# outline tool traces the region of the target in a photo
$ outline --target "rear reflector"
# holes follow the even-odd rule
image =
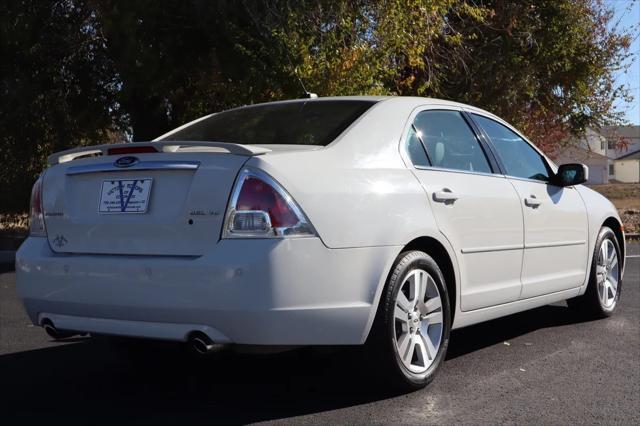
[[[134,146],[130,147],[121,147],[109,148],[107,151],[107,155],[119,155],[123,154],[144,153],[156,153],[159,151],[155,147],[151,146]]]

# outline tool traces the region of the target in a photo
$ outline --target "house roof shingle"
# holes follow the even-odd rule
[[[627,138],[635,139],[640,137],[640,125],[630,125],[626,126],[606,126],[602,127],[601,132],[603,136],[608,137],[615,136],[615,135]]]
[[[624,155],[616,159],[617,160],[621,160],[640,159],[640,150],[638,150]]]
[[[608,157],[602,155],[590,150],[575,146],[568,146],[559,149],[555,154],[555,160],[562,162],[571,162],[569,161],[577,162],[584,161],[588,159],[601,160],[608,161]]]

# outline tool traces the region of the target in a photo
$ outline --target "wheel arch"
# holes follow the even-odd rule
[[[432,257],[436,262],[440,268],[443,274],[449,295],[452,328],[454,327],[454,323],[460,303],[459,298],[460,293],[459,288],[460,279],[458,265],[458,260],[453,249],[449,244],[448,240],[436,231],[429,229],[423,229],[422,232],[417,233],[406,239],[410,241],[403,246],[398,246],[392,261],[391,258],[385,269],[386,273],[381,277],[376,290],[369,319],[364,329],[361,342],[365,343],[371,336],[374,326],[377,321],[383,294],[387,288],[389,279],[397,263],[400,254],[412,250],[418,250],[424,252]]]
[[[455,323],[454,322],[458,298],[457,283],[455,271],[453,262],[446,248],[441,242],[434,238],[426,236],[422,236],[414,239],[403,248],[402,252],[413,250],[418,250],[424,252],[433,258],[441,269],[449,295],[450,302],[451,324]]]
[[[377,320],[383,295],[388,285],[389,279],[397,263],[400,254],[408,251],[415,250],[421,251],[427,254],[433,258],[440,268],[443,274],[449,297],[451,317],[451,324],[453,325],[458,304],[458,294],[456,272],[452,256],[443,243],[432,237],[426,236],[421,236],[413,239],[399,250],[395,256],[387,271],[382,284],[378,289],[376,300],[374,304],[375,309],[372,310],[372,316],[365,330],[363,337],[363,342],[367,340]]]
[[[622,270],[624,270],[625,258],[625,242],[623,228],[622,224],[614,216],[610,216],[603,222],[602,226],[606,226],[612,229],[616,237],[621,253],[620,260],[622,264]]]

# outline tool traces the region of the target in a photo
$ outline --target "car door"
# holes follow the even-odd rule
[[[527,141],[513,130],[489,117],[477,114],[472,114],[473,119],[486,134],[507,177],[518,193],[524,214],[525,245],[522,273],[522,294],[519,298],[524,299],[577,287],[583,284],[586,272],[588,255],[587,232],[588,228],[586,208],[577,190],[573,187],[560,187],[549,183],[553,172],[545,157]]]
[[[427,109],[417,112],[412,118],[405,143],[407,156],[413,164],[413,170],[426,192],[439,229],[452,245],[456,253],[460,272],[461,310],[468,311],[518,300],[521,290],[520,278],[523,252],[523,227],[522,212],[516,191],[505,177],[495,172],[497,165],[483,142],[479,140],[462,112],[455,109]]]

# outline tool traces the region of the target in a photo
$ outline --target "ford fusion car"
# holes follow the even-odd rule
[[[151,141],[77,148],[54,154],[32,191],[30,236],[19,249],[16,260],[18,290],[31,320],[55,337],[84,333],[184,341],[203,352],[222,344],[278,346],[367,344],[372,357],[395,383],[410,389],[430,383],[445,357],[451,330],[562,300],[586,315],[604,317],[613,314],[620,298],[625,247],[622,223],[610,201],[584,186],[589,171],[581,164],[556,165],[514,128],[499,118],[478,108],[442,100],[406,97],[340,97],[285,101],[243,107],[203,117]]]

